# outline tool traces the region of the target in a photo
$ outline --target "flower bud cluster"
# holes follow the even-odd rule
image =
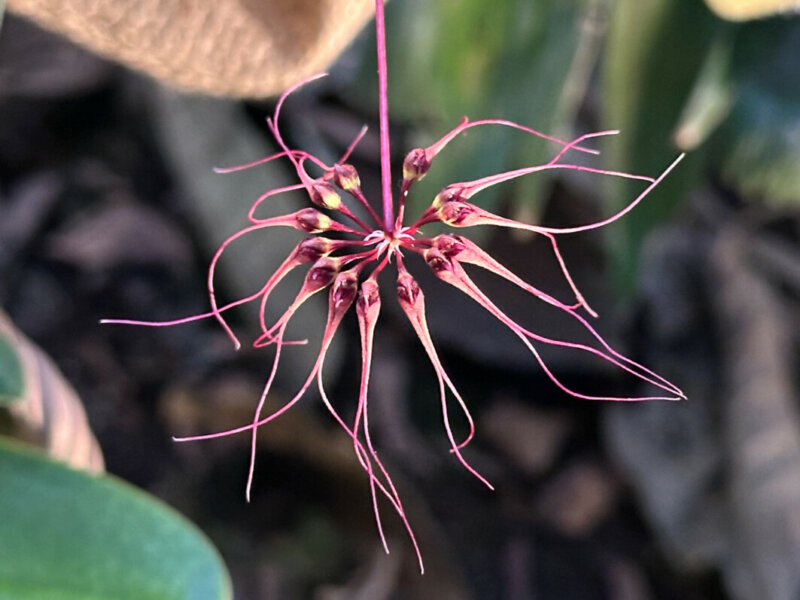
[[[562,161],[567,151],[597,153],[580,145],[588,139],[613,132],[584,135],[568,143],[501,119],[469,122],[465,117],[458,126],[427,148],[416,148],[405,156],[399,199],[395,206],[389,183],[384,178],[382,219],[362,191],[359,173],[347,160],[366,130],[362,129],[340,160],[330,166],[305,151],[289,148],[277,127],[282,104],[297,85],[281,97],[268,124],[282,151],[245,167],[286,158],[294,168],[300,183],[269,191],[256,200],[248,215],[250,224],[224,241],[212,260],[207,278],[211,312],[164,323],[119,320],[123,324],[172,325],[209,317],[217,319],[238,348],[240,342],[222,314],[244,303],[258,301],[260,330],[251,345],[274,348],[273,365],[251,422],[230,430],[185,438],[181,441],[215,438],[245,432],[251,435],[251,464],[246,491],[249,497],[256,452],[256,431],[296,404],[315,380],[323,403],[353,443],[353,451],[369,482],[379,533],[385,544],[377,498],[385,497],[403,523],[419,557],[419,551],[401,499],[371,440],[368,428],[369,386],[375,333],[381,307],[379,275],[392,264],[396,265],[396,299],[426,354],[436,375],[443,423],[452,453],[464,468],[490,489],[492,485],[468,462],[462,451],[476,433],[468,405],[447,373],[437,353],[426,319],[425,294],[404,265],[409,256],[419,256],[437,277],[477,303],[518,338],[554,385],[573,397],[595,400],[619,400],[678,399],[686,396],[675,385],[612,348],[592,326],[585,315],[596,316],[574,283],[558,247],[557,235],[597,229],[618,219],[639,203],[675,165],[677,161],[656,178],[602,170]],[[516,178],[548,170],[576,170],[643,181],[647,187],[623,211],[595,223],[560,229],[518,222],[487,211],[471,201],[482,190]],[[430,171],[435,156],[465,130],[486,125],[509,127],[555,142],[560,148],[549,162],[446,186],[416,220],[405,226],[405,202],[410,189]],[[421,228],[435,222],[457,228],[486,225],[527,230],[545,236],[575,299],[564,302],[518,277],[467,237],[446,233],[427,238]],[[258,292],[220,307],[216,301],[215,266],[228,245],[246,235],[274,226],[288,226],[306,234]],[[317,357],[303,385],[285,405],[262,417],[285,347],[308,342],[287,339],[287,328],[299,308],[314,295],[328,288],[328,314]],[[482,269],[505,280],[578,323],[591,343],[550,338],[531,331],[505,314],[471,279],[463,264]],[[650,385],[659,395],[628,397],[593,395],[567,385],[544,362],[538,349],[543,345],[558,346],[589,354]],[[349,416],[342,415],[327,396],[322,375],[327,352],[341,322],[353,305],[361,342],[361,378],[355,411]],[[301,266],[308,270],[292,302],[270,326],[267,321],[269,295],[291,271]],[[312,206],[289,214],[262,219],[254,216],[259,204],[280,193],[304,190]],[[468,430],[459,441],[451,423],[452,408],[456,408]],[[316,178],[308,174],[306,166],[322,171]],[[237,172],[237,166],[219,172]]]

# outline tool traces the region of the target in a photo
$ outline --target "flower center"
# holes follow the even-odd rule
[[[401,247],[414,240],[414,235],[407,233],[410,227],[402,227],[399,231],[390,233],[381,229],[375,230],[365,236],[364,241],[371,243],[377,243],[377,258],[387,252],[390,258],[395,253],[402,256]]]

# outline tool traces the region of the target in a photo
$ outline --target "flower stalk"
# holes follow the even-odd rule
[[[376,0],[375,5],[376,46],[378,71],[380,150],[381,178],[381,188],[384,222],[383,220],[384,231],[391,236],[395,231],[391,177],[391,157],[389,135],[388,96],[388,76],[384,10],[383,0]]]

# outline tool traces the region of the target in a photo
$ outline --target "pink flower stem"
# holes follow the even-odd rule
[[[394,233],[394,219],[391,183],[390,146],[389,138],[388,105],[388,78],[384,12],[383,0],[376,0],[376,20],[377,64],[379,92],[379,118],[380,140],[381,170],[383,217],[385,233]]]

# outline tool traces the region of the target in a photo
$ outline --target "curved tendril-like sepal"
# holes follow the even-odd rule
[[[317,376],[318,387],[322,400],[329,412],[337,422],[345,431],[353,441],[356,456],[359,463],[368,475],[373,501],[373,506],[378,530],[384,550],[389,555],[388,543],[384,533],[378,508],[376,490],[380,491],[388,500],[402,521],[414,548],[420,570],[424,575],[424,565],[421,552],[415,535],[394,484],[387,470],[372,447],[368,455],[354,429],[350,429],[333,406],[325,391],[322,381],[322,368],[320,367]],[[380,473],[375,472],[372,465],[373,460]],[[379,475],[383,475],[384,483],[380,480]]]
[[[231,167],[214,167],[213,171],[218,174],[227,174],[239,172],[245,170],[271,162],[276,159],[289,156],[287,151],[283,150],[266,157],[240,165],[236,165]],[[327,165],[313,155],[301,150],[294,150],[290,153],[298,160],[310,160],[323,169],[328,169]]]
[[[297,89],[317,79],[328,75],[324,73],[308,78],[300,82],[282,94],[278,101],[272,118],[267,120],[268,125],[276,141],[283,150],[284,154],[293,163],[297,175],[302,185],[306,190],[312,203],[334,211],[338,211],[357,224],[364,233],[372,230],[344,204],[342,203],[341,198],[332,186],[326,182],[324,176],[318,179],[312,178],[307,172],[304,166],[304,161],[297,158],[294,153],[287,145],[283,139],[278,126],[281,109],[287,97]],[[360,133],[356,140],[356,143],[362,137],[364,133]],[[331,167],[325,171],[335,171]]]
[[[362,282],[356,301],[356,313],[359,329],[361,345],[361,373],[358,402],[352,429],[354,447],[356,451],[360,426],[363,421],[365,439],[370,456],[379,463],[376,452],[372,444],[368,426],[368,392],[373,350],[375,329],[380,312],[381,305],[378,282],[373,276]],[[388,547],[382,526],[374,483],[371,480],[370,485],[374,513],[382,544],[388,554]]]
[[[451,260],[434,247],[424,253],[425,259],[431,269],[438,278],[455,287],[474,300],[517,335],[534,355],[550,379],[560,388],[575,397],[590,400],[634,401],[653,400],[674,400],[685,399],[685,395],[675,386],[663,378],[657,376],[653,377],[651,372],[632,360],[622,357],[616,352],[605,352],[584,344],[554,339],[536,334],[524,328],[509,317],[488,298],[469,277],[456,259]],[[540,342],[586,352],[597,356],[645,382],[675,395],[669,396],[619,397],[607,396],[590,396],[570,389],[556,378],[543,362],[539,354],[530,342],[531,339]],[[606,349],[611,347],[587,324],[587,328],[599,338]],[[575,315],[575,313],[562,305],[563,309]]]
[[[402,510],[402,502],[389,474],[380,460],[372,442],[369,426],[368,407],[368,393],[375,327],[379,316],[381,303],[377,281],[377,275],[386,262],[384,262],[362,284],[356,304],[356,312],[361,340],[362,368],[358,405],[352,431],[357,438],[359,430],[359,425],[362,425],[367,448],[370,455],[383,474],[388,488],[397,503],[395,507],[402,519],[417,554],[421,572],[425,572],[421,555],[417,541],[409,522]],[[373,490],[373,504],[376,520],[380,521],[376,497]]]
[[[251,453],[246,492],[249,501],[254,473],[258,424],[268,391],[276,372],[282,344],[288,322],[296,309],[313,294],[330,285],[328,317],[321,344],[320,351],[310,374],[298,395],[303,395],[318,371],[322,368],[329,346],[342,319],[354,300],[357,287],[357,274],[352,271],[336,272],[329,278],[332,267],[329,260],[322,258],[307,273],[306,281],[292,306],[294,308],[289,316],[281,320],[280,330],[276,339],[277,346],[273,366],[267,386],[254,413],[251,437]]]
[[[440,398],[445,429],[451,445],[451,450],[466,469],[490,489],[494,489],[487,479],[471,466],[461,454],[461,450],[472,438],[474,434],[474,422],[466,405],[441,364],[428,330],[425,314],[424,295],[416,282],[398,260],[397,296],[400,304],[423,346],[436,373],[439,386]],[[446,401],[446,385],[457,400],[469,423],[469,434],[463,442],[456,443],[449,420]]]
[[[312,296],[332,283],[341,269],[342,260],[324,255],[315,262],[307,273],[302,286],[293,301],[272,327],[266,328],[262,333],[253,343],[253,347],[262,347],[281,342],[284,327],[300,307]],[[279,331],[279,335],[273,335],[275,331]]]
[[[686,154],[681,154],[656,178],[647,177],[571,164],[559,164],[545,165],[523,169],[485,178],[468,183],[456,184],[450,186],[437,196],[432,206],[441,221],[456,227],[465,227],[479,225],[491,225],[526,230],[538,233],[563,234],[582,232],[600,228],[617,221],[634,208],[675,168]],[[591,223],[579,226],[558,228],[527,224],[504,218],[484,210],[466,201],[474,194],[493,185],[527,174],[549,169],[561,169],[585,171],[615,177],[647,181],[650,184],[622,209],[610,217]]]
[[[319,233],[325,231],[353,231],[338,223],[316,210],[307,208],[285,215],[278,216],[267,219],[243,229],[226,238],[214,254],[210,263],[207,278],[207,286],[211,308],[211,313],[220,324],[234,343],[234,347],[238,350],[242,346],[238,338],[223,317],[217,303],[214,280],[216,267],[222,255],[229,245],[240,238],[252,232],[275,226],[288,226],[307,233]]]
[[[381,304],[378,284],[375,277],[371,276],[362,283],[356,303],[356,313],[359,329],[361,344],[361,374],[357,407],[352,430],[354,437],[354,450],[359,434],[359,428],[363,421],[364,436],[371,457],[380,465],[377,454],[373,446],[368,425],[368,393],[373,351],[375,329],[380,312]],[[388,554],[388,548],[381,524],[380,515],[374,485],[370,485],[374,512],[381,540]],[[392,492],[397,494],[392,485]],[[387,474],[387,480],[392,484]]]
[[[202,320],[212,317],[219,313],[225,312],[235,307],[240,306],[253,301],[258,298],[263,294],[264,288],[251,295],[229,303],[217,309],[217,313],[213,312],[208,312],[172,320],[162,321],[137,320],[105,318],[99,320],[99,324],[125,325],[132,326],[157,327],[167,327],[179,325]]]
[[[424,573],[424,566],[420,549],[399,495],[389,473],[373,448],[369,447],[369,454],[359,439],[357,430],[349,427],[333,406],[324,388],[322,364],[317,373],[318,388],[322,401],[334,419],[344,430],[353,441],[355,455],[360,465],[368,475],[377,529],[384,549],[387,554],[390,552],[378,508],[376,491],[380,491],[388,500],[400,518],[414,547],[421,573]],[[367,433],[366,434],[368,445],[372,445]],[[373,467],[373,462],[378,468],[377,473]],[[379,477],[383,475],[383,482]]]
[[[403,225],[405,202],[408,192],[414,183],[424,178],[431,167],[434,158],[440,152],[456,137],[470,128],[488,125],[511,127],[550,141],[560,144],[562,148],[548,164],[554,164],[568,151],[573,150],[597,155],[598,151],[579,145],[588,138],[617,134],[617,131],[607,131],[583,135],[569,142],[550,136],[533,129],[510,121],[499,119],[487,119],[470,122],[467,117],[463,117],[459,125],[446,134],[436,142],[425,148],[416,148],[410,151],[406,156],[403,163],[403,176],[401,187],[400,202],[394,230],[399,230]],[[428,210],[411,229],[415,231],[419,227],[429,221],[428,217],[433,215],[434,211]],[[458,187],[463,184],[453,184]]]
[[[579,165],[554,163],[521,169],[479,179],[471,182],[452,184],[437,195],[431,206],[422,216],[412,230],[427,222],[437,220],[454,227],[468,227],[482,225],[489,225],[529,231],[546,236],[549,240],[560,269],[578,302],[593,318],[598,316],[582,295],[568,269],[561,253],[555,235],[592,230],[609,224],[619,219],[636,206],[683,158],[683,153],[657,178],[634,175],[622,172],[603,170]],[[587,171],[609,176],[647,181],[649,185],[631,202],[611,217],[590,224],[565,228],[555,228],[523,223],[494,214],[467,201],[475,194],[493,185],[532,173],[550,169],[561,169]]]
[[[565,312],[578,321],[588,333],[598,341],[609,354],[664,384],[668,390],[684,399],[684,393],[676,386],[660,375],[616,351],[582,315],[577,312],[574,305],[567,305],[557,300],[548,294],[529,284],[497,261],[482,249],[473,241],[461,236],[444,234],[434,239],[434,246],[450,259],[462,263],[468,263],[478,266],[503,278],[545,302]]]
[[[300,190],[306,187],[302,184],[293,184],[290,185],[270,190],[258,197],[251,206],[247,216],[249,221],[254,224],[262,224],[269,221],[271,218],[259,218],[255,216],[255,212],[262,203],[268,199],[288,192]]]
[[[427,147],[413,149],[407,155],[403,164],[403,181],[408,182],[419,181],[426,175],[430,168],[433,160],[445,147],[459,135],[470,129],[475,127],[491,125],[508,127],[528,133],[545,140],[553,142],[562,146],[562,150],[558,156],[562,156],[568,149],[596,155],[600,153],[596,150],[578,145],[587,138],[611,134],[618,132],[604,132],[597,134],[589,134],[570,142],[553,137],[536,130],[511,121],[500,119],[486,119],[471,121],[466,116],[461,119],[459,124],[435,142]]]
[[[269,379],[255,411],[251,436],[251,452],[246,489],[246,495],[249,502],[254,472],[258,424],[262,410],[277,370],[286,329],[289,321],[299,306],[314,294],[333,283],[330,293],[328,321],[322,339],[320,351],[312,371],[299,394],[303,395],[312,381],[317,370],[321,368],[331,341],[342,318],[352,302],[357,284],[357,276],[351,272],[339,272],[337,263],[325,256],[317,260],[308,273],[304,284],[290,308],[280,320],[280,330],[274,341],[277,346]],[[352,296],[347,303],[347,293]]]

